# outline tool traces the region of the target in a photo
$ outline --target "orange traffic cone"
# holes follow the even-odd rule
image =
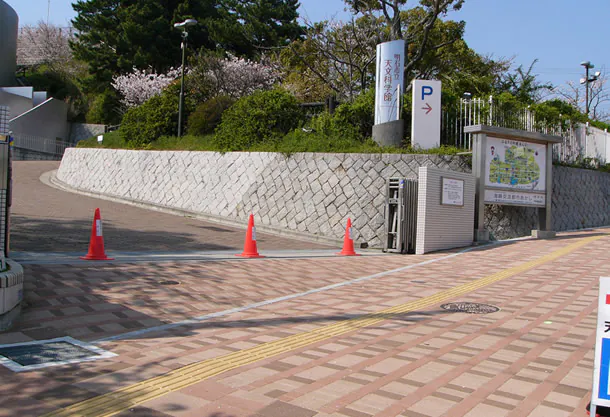
[[[250,258],[260,258],[265,257],[258,254],[256,240],[256,229],[254,225],[254,219],[253,214],[250,214],[249,219],[248,226],[245,239],[244,249],[243,253],[235,255]]]
[[[96,208],[92,228],[90,241],[88,253],[86,256],[80,257],[80,259],[89,260],[112,260],[115,258],[110,258],[106,256],[104,248],[102,225],[102,222],[99,208]]]
[[[347,223],[346,231],[344,239],[344,243],[342,251],[336,255],[349,256],[360,256],[354,250],[354,245],[352,235],[352,231],[351,218],[348,218]]]

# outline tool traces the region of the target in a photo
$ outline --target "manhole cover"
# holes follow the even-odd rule
[[[177,285],[181,284],[177,281],[173,280],[167,280],[163,281],[160,281],[159,284],[162,285]]]
[[[454,303],[450,303],[441,305],[441,308],[451,312],[462,312],[472,314],[487,314],[496,312],[500,310],[500,308],[492,305],[478,303],[466,302],[458,302]]]
[[[115,354],[101,349],[89,344],[81,342],[69,337],[64,337],[55,339],[4,345],[0,345],[0,364],[1,364],[16,372],[38,369],[46,367],[96,360],[116,356]]]

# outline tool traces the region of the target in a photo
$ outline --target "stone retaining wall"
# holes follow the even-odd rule
[[[249,214],[254,213],[257,225],[280,228],[312,235],[339,239],[343,238],[347,216],[353,219],[355,241],[381,248],[384,236],[385,180],[390,177],[416,178],[419,166],[429,166],[447,170],[470,172],[469,158],[461,156],[368,154],[296,154],[289,157],[275,153],[228,153],[173,151],[141,151],[69,148],[65,154],[56,178],[72,187],[91,192],[208,215],[219,216],[246,222]],[[561,190],[554,201],[557,230],[608,224],[609,175],[598,172],[556,168],[555,187]],[[495,237],[502,238],[528,235],[535,224],[535,210],[490,206],[486,213],[486,221]],[[591,190],[584,201],[578,183],[585,180]],[[587,217],[585,222],[580,221],[584,212]]]

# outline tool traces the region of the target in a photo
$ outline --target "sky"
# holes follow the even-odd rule
[[[584,68],[579,64],[583,61],[589,61],[595,65],[593,72],[606,69],[610,72],[610,26],[607,22],[610,12],[610,0],[466,0],[461,10],[450,14],[447,18],[466,21],[465,41],[479,54],[491,54],[497,58],[514,58],[514,67],[522,65],[527,69],[534,60],[539,59],[534,68],[539,80],[561,86],[568,81],[578,82],[584,75]],[[46,21],[48,12],[49,23],[66,27],[75,15],[71,6],[72,0],[3,0],[15,9],[20,18],[20,25],[34,25],[41,20]],[[351,16],[345,9],[345,3],[341,0],[301,0],[300,15],[313,22],[333,18],[347,21]],[[416,0],[408,0],[407,5],[415,4]]]

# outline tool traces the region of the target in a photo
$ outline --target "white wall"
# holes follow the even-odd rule
[[[442,170],[425,166],[419,168],[417,230],[416,254],[423,254],[428,252],[459,247],[468,246],[473,242],[474,221],[475,178],[472,174]],[[441,205],[442,187],[442,177],[460,180],[464,182],[463,187],[463,206]]]
[[[68,105],[63,101],[52,98],[17,117],[10,120],[10,128],[15,134],[19,134],[49,138],[59,138],[67,142],[69,138],[69,126],[67,119]]]

